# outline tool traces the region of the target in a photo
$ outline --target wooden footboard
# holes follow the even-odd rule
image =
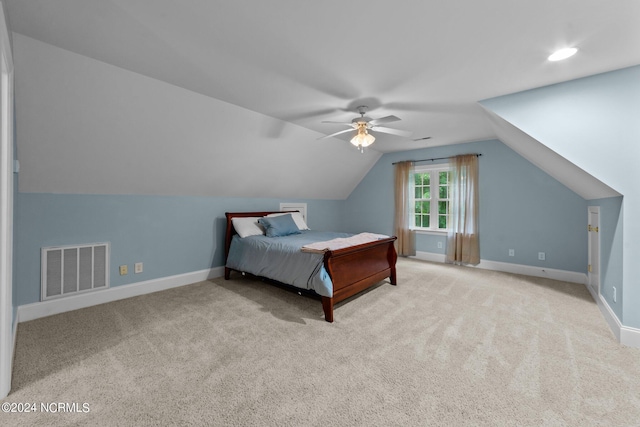
[[[396,264],[397,256],[394,246],[395,236],[386,239],[339,250],[326,252],[324,258],[325,267],[333,282],[333,297],[321,297],[326,321],[333,322],[333,308],[334,304],[352,296],[376,284],[389,277],[392,285],[396,285]]]
[[[392,285],[396,285],[396,264],[397,256],[394,246],[396,236],[384,239],[356,246],[333,251],[327,251],[324,256],[324,264],[333,284],[333,297],[321,297],[326,321],[333,322],[333,312],[334,304],[350,297],[376,284],[388,277]],[[265,216],[274,212],[252,212],[226,213],[227,223],[225,239],[225,262],[228,255],[232,237],[236,233],[232,224],[232,217],[254,217]],[[231,270],[225,266],[225,279],[229,279]]]

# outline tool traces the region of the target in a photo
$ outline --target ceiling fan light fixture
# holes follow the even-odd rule
[[[359,146],[366,147],[370,145],[375,141],[375,137],[373,135],[366,133],[363,134],[359,133],[357,135],[352,138],[350,142],[355,146]]]
[[[567,48],[559,49],[548,57],[549,62],[550,61],[558,61],[566,59],[572,56],[576,53],[578,49],[574,47],[569,47]]]
[[[405,137],[410,137],[412,133],[379,125],[399,121],[398,117],[391,115],[379,118],[373,119],[364,115],[369,108],[365,106],[359,106],[358,110],[360,117],[355,118],[348,122],[324,121],[321,123],[330,123],[343,125],[347,125],[350,129],[340,131],[324,136],[318,139],[323,139],[333,137],[347,132],[356,131],[356,135],[350,139],[350,143],[354,145],[361,153],[364,153],[364,148],[370,146],[376,139],[373,135],[369,134],[369,130]]]
[[[361,149],[370,145],[375,141],[375,137],[367,132],[366,128],[363,126],[359,126],[358,132],[350,141],[353,145]]]

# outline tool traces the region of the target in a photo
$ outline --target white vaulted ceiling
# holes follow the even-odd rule
[[[35,88],[30,100],[17,91],[18,152],[25,171],[19,182],[24,191],[58,191],[108,193],[183,194],[212,194],[210,187],[241,167],[260,171],[262,184],[250,191],[244,180],[228,190],[234,195],[345,198],[383,152],[496,138],[493,122],[477,101],[633,65],[640,64],[640,1],[554,0],[515,2],[511,0],[451,1],[398,0],[394,1],[332,0],[313,2],[290,0],[255,1],[155,0],[7,0],[9,23],[16,36],[14,40],[17,88],[27,78],[52,100],[61,97],[78,97],[75,108],[70,100],[67,111],[55,111],[42,119]],[[368,115],[374,118],[394,114],[403,120],[388,126],[413,132],[412,139],[378,134],[370,152],[361,157],[346,141],[350,136],[318,141],[318,137],[344,129],[322,120],[350,121],[361,103],[371,107]],[[92,119],[92,112],[103,111],[104,86],[90,97],[85,92],[69,94],[66,87],[51,88],[42,73],[49,55],[61,74],[74,77],[68,84],[76,89],[84,77],[86,91],[112,77],[112,84],[127,82],[104,102],[116,109],[131,109],[129,116],[113,110],[103,122]],[[67,154],[75,149],[84,166],[75,166],[87,180],[74,184],[71,176],[52,179],[66,164],[66,157],[52,148],[43,149],[45,140]],[[146,102],[158,103],[177,97],[176,105],[194,109],[161,116],[141,113]],[[557,47],[578,46],[579,54],[566,62],[551,63],[546,59]],[[130,93],[133,80],[145,101],[119,104],[118,90]],[[75,130],[54,125],[72,113],[86,124]],[[307,174],[314,189],[287,178]],[[115,166],[122,175],[103,182]],[[189,117],[189,123],[171,123],[171,117]],[[20,118],[36,122],[21,128]],[[120,156],[126,150],[133,154],[124,162]],[[94,67],[91,76],[76,72]],[[121,126],[120,135],[112,133],[113,125]],[[412,141],[430,135],[429,141]],[[141,170],[146,179],[135,179]],[[92,154],[102,159],[91,163]],[[39,172],[27,173],[30,165]],[[135,114],[135,123],[127,122]]]

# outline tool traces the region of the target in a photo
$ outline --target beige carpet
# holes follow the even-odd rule
[[[2,402],[53,402],[89,404],[88,413],[0,413],[0,426],[70,425],[139,426],[149,425],[344,426],[611,426],[640,425],[640,350],[619,346],[584,286],[542,279],[400,259],[397,288],[385,283],[336,307],[334,325],[323,321],[320,301],[237,275],[231,281],[215,280],[19,324],[12,393]]]

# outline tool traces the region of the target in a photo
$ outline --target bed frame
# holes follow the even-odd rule
[[[333,297],[321,297],[326,322],[333,322],[333,312],[334,304],[344,300],[368,288],[389,277],[391,285],[396,285],[396,264],[397,256],[394,244],[396,236],[339,250],[324,252],[324,265],[333,283]],[[246,212],[226,213],[225,262],[228,255],[232,237],[236,232],[232,223],[233,217],[260,217],[275,213],[282,213],[278,212]],[[225,279],[229,280],[232,269],[225,267]]]

